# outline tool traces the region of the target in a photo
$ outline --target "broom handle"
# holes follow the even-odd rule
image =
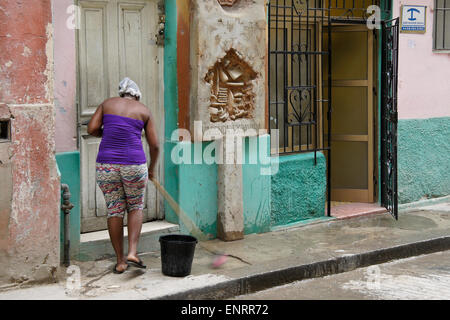
[[[207,236],[195,225],[189,217],[161,185],[155,179],[151,179],[155,186],[169,204],[175,212],[179,218],[187,228],[194,236],[200,240],[208,240]]]

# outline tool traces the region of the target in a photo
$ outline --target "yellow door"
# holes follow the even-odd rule
[[[331,158],[331,200],[336,201],[365,202],[373,202],[374,196],[373,176],[374,172],[374,161],[373,92],[373,33],[364,25],[347,25],[345,26],[332,26],[331,58],[332,78],[332,101]]]

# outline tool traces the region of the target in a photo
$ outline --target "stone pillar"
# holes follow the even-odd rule
[[[0,142],[0,202],[0,282],[30,282],[54,280],[60,261],[60,237],[59,233],[60,213],[60,182],[55,159],[55,113],[53,101],[53,50],[51,0],[32,1],[4,0],[0,12],[0,118],[8,123],[7,133]]]
[[[237,161],[236,146],[240,144],[234,139],[243,139],[240,137],[235,137],[232,135],[228,135],[219,141],[219,147],[222,153],[224,163],[218,165],[218,205],[217,228],[217,235],[219,239],[226,241],[238,240],[244,238],[243,199],[242,162]]]
[[[218,205],[217,234],[221,240],[235,240],[243,238],[244,231],[242,165],[234,160],[230,162],[226,160],[226,154],[237,154],[236,146],[241,147],[241,143],[226,144],[229,132],[235,138],[238,129],[240,138],[258,135],[260,129],[265,128],[266,106],[266,85],[265,81],[266,53],[266,27],[265,0],[196,0],[191,2],[190,53],[191,76],[190,93],[190,124],[191,132],[196,132],[195,123],[202,123],[202,134],[193,136],[196,142],[200,136],[202,141],[211,140],[218,136],[217,131],[223,138],[220,149],[224,154],[223,163],[218,165]]]

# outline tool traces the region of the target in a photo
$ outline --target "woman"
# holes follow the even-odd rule
[[[96,176],[97,182],[104,195],[107,207],[107,219],[109,235],[117,258],[117,262],[113,269],[113,273],[122,273],[128,268],[129,264],[142,268],[146,267],[136,253],[141,230],[143,217],[144,193],[148,179],[153,179],[155,175],[155,167],[159,153],[158,141],[154,124],[154,120],[148,108],[140,102],[141,93],[137,85],[128,78],[124,78],[119,85],[119,96],[105,100],[97,109],[88,125],[88,133],[93,136],[102,137],[96,162]],[[128,256],[124,258],[123,247],[123,218],[126,210],[128,214]],[[146,159],[141,140],[142,129],[145,130],[146,139],[149,145],[151,162],[147,170]]]

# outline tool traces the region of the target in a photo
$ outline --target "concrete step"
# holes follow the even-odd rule
[[[115,254],[107,230],[103,230],[101,231],[93,232],[81,234],[78,258],[75,260],[82,261],[90,261],[110,258],[115,256]],[[179,233],[179,225],[174,224],[164,221],[153,221],[142,224],[141,236],[139,242],[138,251],[139,253],[160,251],[159,236],[166,234],[174,234]],[[124,249],[126,255],[128,242],[127,228],[124,228]]]

